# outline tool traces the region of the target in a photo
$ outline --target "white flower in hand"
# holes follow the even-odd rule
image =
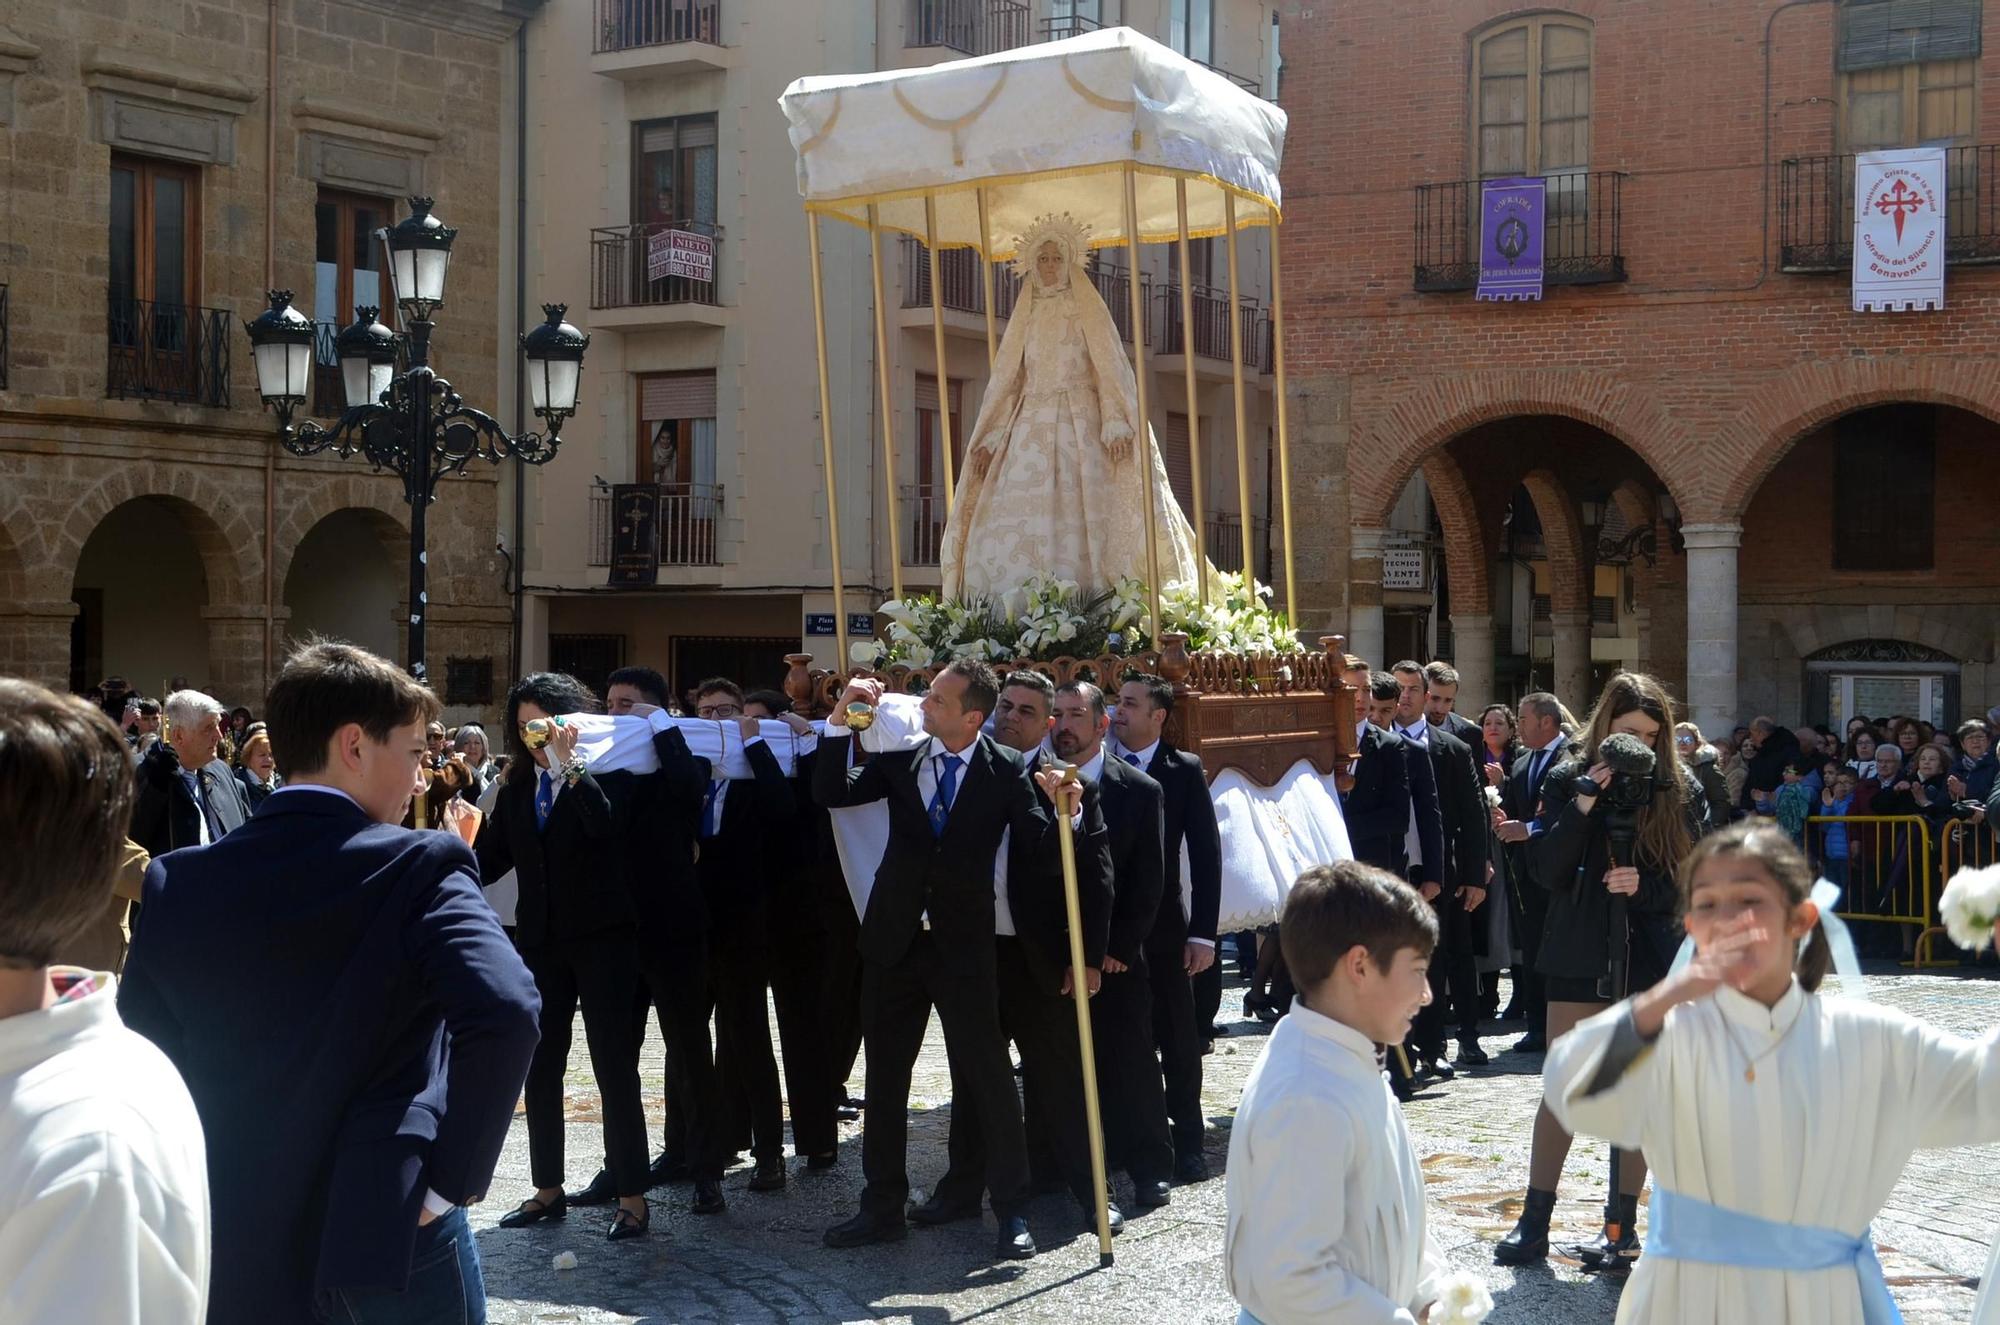
[[[1428,1315],[1429,1325],[1479,1325],[1492,1311],[1494,1302],[1484,1283],[1469,1272],[1459,1272],[1446,1278],[1440,1285],[1440,1296]]]
[[[1970,868],[1959,871],[1948,883],[1940,899],[1940,911],[1949,936],[1958,947],[1981,952],[1994,943],[1996,920],[2000,920],[2000,864],[1979,868]]]

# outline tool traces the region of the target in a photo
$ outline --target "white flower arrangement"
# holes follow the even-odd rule
[[[1965,868],[1955,874],[1944,889],[1939,905],[1945,927],[1951,940],[1962,949],[1982,951],[1993,945],[1995,922],[2000,919],[2000,864],[1978,868]]]
[[[1439,1286],[1439,1297],[1427,1317],[1431,1325],[1480,1325],[1493,1310],[1494,1302],[1484,1282],[1469,1272],[1459,1272],[1445,1278]]]

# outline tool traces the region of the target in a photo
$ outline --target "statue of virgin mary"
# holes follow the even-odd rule
[[[965,452],[966,458],[941,556],[942,592],[951,599],[1001,598],[1036,574],[1075,582],[1087,593],[1110,589],[1123,577],[1148,580],[1145,505],[1155,514],[1160,584],[1193,580],[1203,565],[1192,530],[1170,488],[1151,428],[1139,416],[1135,376],[1108,309],[1083,266],[1088,232],[1066,213],[1043,216],[1017,242],[1014,266],[1024,285],[1002,340]]]

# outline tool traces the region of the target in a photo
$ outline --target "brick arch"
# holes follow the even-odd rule
[[[409,539],[407,504],[400,499],[400,489],[391,481],[378,476],[342,475],[328,479],[289,485],[291,500],[281,505],[278,516],[273,580],[274,594],[282,600],[294,554],[305,536],[324,519],[342,510],[360,510],[370,514],[370,523],[394,565],[406,565]]]
[[[82,552],[90,536],[114,509],[139,498],[153,498],[169,506],[193,541],[203,564],[210,606],[244,606],[261,601],[260,532],[234,492],[191,465],[141,461],[119,465],[78,498],[61,524],[43,531],[41,564],[30,572],[43,581],[46,597],[68,600]]]
[[[1509,417],[1551,415],[1572,419],[1600,429],[1639,456],[1684,509],[1701,509],[1685,495],[1700,491],[1695,447],[1658,400],[1642,388],[1608,374],[1552,370],[1533,372],[1483,373],[1437,378],[1399,398],[1353,452],[1367,462],[1354,469],[1353,508],[1357,524],[1384,526],[1404,485],[1426,457],[1469,429]]]
[[[1984,627],[1991,625],[1976,612],[1968,612],[1946,603],[1896,611],[1893,629],[1872,629],[1864,607],[1850,612],[1802,613],[1780,622],[1801,661],[1824,649],[1853,641],[1889,637],[1927,646],[1960,662],[1980,663],[1988,659],[1992,646]]]
[[[1955,407],[2000,424],[2000,380],[1986,367],[1966,361],[1897,359],[1818,361],[1800,365],[1754,391],[1750,405],[1718,436],[1715,457],[1735,462],[1727,466],[1728,479],[1718,497],[1716,519],[1739,520],[1765,480],[1789,451],[1816,428],[1838,417],[1873,406],[1900,403],[1926,403]]]
[[[1580,510],[1575,498],[1561,479],[1550,470],[1537,468],[1523,477],[1520,484],[1527,490],[1541,524],[1546,557],[1551,571],[1551,608],[1553,612],[1588,612],[1590,604],[1589,563],[1584,545]]]
[[[1658,506],[1654,493],[1643,484],[1635,479],[1628,478],[1620,482],[1610,495],[1610,500],[1617,506],[1629,528],[1652,524],[1655,520]]]
[[[1462,468],[1448,452],[1440,450],[1423,459],[1422,472],[1443,529],[1445,559],[1453,613],[1488,614],[1493,611],[1488,545],[1480,512]]]
[[[27,532],[34,529],[35,523],[24,502],[17,500],[11,508],[0,514],[0,602],[19,603],[27,598],[29,589]]]

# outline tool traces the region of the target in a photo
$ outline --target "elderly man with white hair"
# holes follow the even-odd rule
[[[167,738],[155,744],[138,764],[139,789],[129,836],[155,858],[175,849],[212,843],[243,824],[252,815],[243,786],[218,754],[224,708],[216,699],[196,690],[182,689],[169,694],[162,705],[167,724]]]

